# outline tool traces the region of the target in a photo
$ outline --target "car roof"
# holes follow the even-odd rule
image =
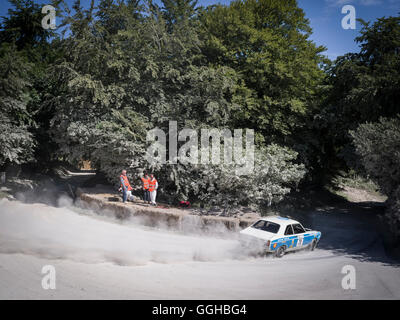
[[[299,223],[298,221],[284,217],[278,216],[267,216],[269,217],[264,217],[259,220],[261,220],[273,222],[278,224],[281,225],[295,224]]]

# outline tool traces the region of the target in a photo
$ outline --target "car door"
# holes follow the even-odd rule
[[[297,237],[294,233],[293,230],[292,225],[287,225],[287,226],[284,233],[285,243],[286,247],[288,251],[292,250],[296,247]]]
[[[293,224],[292,226],[294,234],[295,235],[297,236],[296,248],[302,248],[304,245],[304,239],[305,229],[300,225],[302,224]]]

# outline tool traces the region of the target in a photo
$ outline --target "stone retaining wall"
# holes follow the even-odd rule
[[[112,215],[120,219],[125,219],[134,217],[139,218],[141,223],[147,226],[165,226],[169,228],[175,228],[180,230],[184,229],[197,228],[205,229],[210,228],[225,228],[233,231],[237,231],[246,227],[255,222],[255,219],[245,219],[225,217],[205,216],[192,215],[189,210],[174,208],[167,208],[149,207],[139,204],[129,202],[125,204],[115,201],[108,201],[114,196],[111,194],[99,194],[87,192],[81,189],[77,189],[77,195],[82,205],[93,210],[100,210]]]

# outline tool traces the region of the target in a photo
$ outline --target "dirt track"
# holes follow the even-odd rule
[[[0,207],[0,299],[26,298],[31,299],[51,298],[64,299],[154,299],[400,299],[400,264],[386,256],[380,238],[375,230],[376,210],[375,205],[367,203],[351,206],[313,211],[303,217],[302,222],[306,225],[321,231],[323,235],[318,249],[314,252],[305,251],[286,255],[283,259],[246,257],[237,251],[237,241],[234,234],[202,234],[192,235],[141,227],[133,221],[123,224],[108,219],[92,216],[87,212],[78,213],[74,210],[31,204],[27,205],[3,200]],[[43,290],[41,284],[42,279],[41,268],[47,264],[54,265],[57,273],[57,290]],[[344,276],[341,272],[344,265],[353,265],[356,270],[356,290],[343,291],[341,283]]]

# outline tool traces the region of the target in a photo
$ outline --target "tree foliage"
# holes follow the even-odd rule
[[[390,119],[386,118],[382,118],[376,123],[366,123],[359,126],[356,130],[351,132],[352,139],[357,153],[360,157],[363,166],[370,177],[378,184],[380,188],[389,198],[389,210],[388,217],[390,218],[392,227],[398,233],[400,233],[400,117]]]
[[[303,11],[297,5],[297,1],[259,0],[250,0],[246,1],[232,1],[229,6],[217,5],[208,7],[201,13],[200,18],[202,23],[201,36],[204,41],[202,50],[209,61],[214,64],[228,66],[235,70],[241,77],[242,82],[245,86],[239,99],[241,106],[233,116],[238,126],[256,129],[260,134],[260,138],[268,143],[275,141],[285,143],[287,138],[304,124],[305,115],[313,108],[317,87],[324,75],[318,65],[323,62],[323,58],[320,54],[325,48],[318,47],[309,39],[311,29]]]
[[[41,12],[42,7],[32,0],[9,0],[10,4],[15,8],[8,9],[8,17],[3,17],[3,19],[0,31],[0,42],[14,43],[19,50],[36,47],[47,43],[48,38],[54,34],[51,30],[47,30],[42,27],[41,22],[43,16]]]
[[[277,145],[269,145],[268,147],[257,150],[255,156],[254,170],[249,174],[242,176],[236,174],[237,165],[229,165],[225,164],[217,165],[202,165],[180,164],[172,168],[169,180],[175,184],[175,188],[171,188],[179,198],[184,200],[191,199],[199,201],[203,204],[209,205],[222,206],[228,210],[236,206],[241,205],[257,208],[260,206],[270,206],[281,201],[286,194],[296,187],[305,174],[304,166],[293,163],[297,156],[295,152]]]
[[[73,34],[60,43],[65,53],[60,61],[52,66],[52,80],[54,89],[44,102],[56,110],[50,124],[53,139],[59,146],[58,155],[74,163],[84,159],[90,159],[95,167],[104,172],[113,182],[119,170],[129,167],[135,174],[147,169],[156,171],[163,183],[161,190],[177,199],[196,199],[205,203],[221,203],[221,198],[227,206],[245,202],[272,204],[277,201],[299,182],[304,173],[302,166],[291,163],[296,159],[293,152],[276,146],[257,150],[259,158],[266,161],[257,163],[259,185],[244,195],[240,190],[251,185],[250,181],[257,177],[235,178],[232,169],[225,166],[186,166],[180,163],[174,166],[150,167],[143,157],[146,147],[146,131],[152,127],[158,127],[167,131],[168,120],[177,121],[179,127],[199,130],[206,127],[229,128],[237,124],[234,114],[241,108],[239,95],[247,89],[243,86],[240,74],[229,65],[215,65],[209,62],[202,51],[202,42],[198,35],[198,23],[194,19],[195,2],[165,1],[163,9],[152,5],[139,6],[137,2],[118,2],[103,0],[97,9],[93,6],[84,10],[77,1],[73,8],[75,13],[64,20]],[[222,181],[238,180],[235,184],[222,186]]]
[[[34,141],[32,135],[27,129],[32,124],[32,118],[27,109],[27,105],[30,99],[29,90],[30,85],[29,80],[26,75],[30,67],[29,64],[24,56],[15,52],[15,46],[6,43],[2,43],[0,49],[0,133],[0,166],[10,163],[20,164],[32,160]]]
[[[314,115],[314,119],[319,122],[316,128],[312,126],[312,132],[321,127],[320,133],[326,138],[320,140],[327,156],[323,158],[324,172],[334,172],[340,169],[346,170],[347,166],[363,169],[358,166],[359,161],[352,145],[349,130],[354,130],[361,124],[368,122],[377,122],[380,117],[396,117],[400,112],[399,104],[400,84],[400,17],[380,18],[372,24],[361,21],[363,25],[360,36],[355,39],[360,44],[361,50],[357,53],[350,53],[338,58],[327,71],[326,88],[326,93],[322,103],[323,107]]]

